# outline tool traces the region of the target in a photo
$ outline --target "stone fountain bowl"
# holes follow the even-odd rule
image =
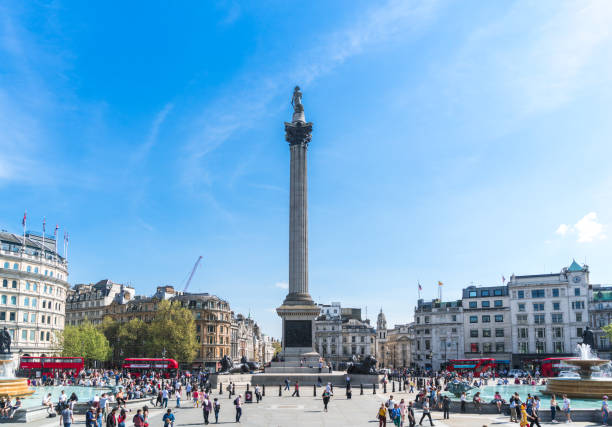
[[[591,379],[592,368],[596,366],[601,366],[611,361],[603,359],[567,359],[562,363],[578,367],[578,372],[581,379],[563,378],[555,378],[549,379],[544,393],[549,394],[555,394],[559,396],[565,394],[570,397],[600,399],[603,395],[612,395],[612,379]]]

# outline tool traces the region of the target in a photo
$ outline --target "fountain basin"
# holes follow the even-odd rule
[[[561,395],[565,394],[569,397],[601,399],[605,395],[612,395],[612,380],[608,379],[591,379],[592,367],[600,366],[606,364],[611,361],[603,359],[569,359],[564,361],[565,364],[577,367],[581,379],[563,378],[552,378],[548,380],[547,386],[543,393]]]

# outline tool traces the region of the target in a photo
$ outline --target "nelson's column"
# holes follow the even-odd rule
[[[290,123],[285,122],[286,140],[289,144],[291,156],[290,165],[290,216],[289,239],[289,291],[282,305],[276,309],[283,322],[283,354],[285,361],[285,366],[299,367],[299,360],[303,359],[314,362],[318,362],[320,356],[314,350],[314,322],[320,311],[317,305],[313,302],[308,289],[308,238],[307,215],[307,151],[308,145],[311,140],[312,123],[306,122],[300,89],[296,86],[291,103],[294,109],[293,117]]]

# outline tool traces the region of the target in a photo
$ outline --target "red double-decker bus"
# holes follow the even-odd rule
[[[548,358],[542,359],[541,363],[540,372],[541,376],[548,377],[554,377],[558,376],[561,371],[572,369],[568,365],[564,365],[563,361],[567,360],[576,359],[569,357],[558,357],[556,358]]]
[[[160,372],[164,377],[169,378],[175,376],[179,366],[177,361],[173,359],[157,358],[125,358],[122,368],[127,371],[133,376],[137,377],[149,372]]]
[[[475,377],[480,377],[481,373],[489,371],[493,371],[496,367],[496,360],[492,358],[478,358],[474,359],[462,359],[450,360],[447,365],[447,371],[454,371],[462,375],[472,372]]]
[[[41,374],[57,371],[73,371],[73,375],[78,375],[80,371],[84,369],[84,359],[81,357],[45,357],[21,356],[19,368],[27,375],[40,370]]]

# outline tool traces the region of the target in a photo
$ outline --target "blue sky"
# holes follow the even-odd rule
[[[287,279],[289,152],[282,122],[291,118],[290,95],[296,83],[302,87],[307,118],[315,123],[309,152],[310,290],[317,302],[341,301],[344,305],[366,307],[371,318],[382,306],[390,324],[410,322],[419,280],[426,298],[436,297],[438,280],[444,281],[444,297],[457,298],[465,285],[501,283],[501,275],[557,272],[574,258],[590,265],[592,283],[612,283],[609,230],[612,214],[611,130],[612,4],[607,2],[350,1],[183,2],[168,8],[167,2],[4,2],[0,7],[0,226],[19,234],[21,217],[27,208],[31,229],[41,229],[42,217],[70,232],[70,283],[94,282],[104,278],[132,284],[141,294],[151,294],[159,284],[182,284],[199,254],[205,258],[189,290],[214,293],[229,300],[234,310],[252,314],[269,334],[280,335],[280,322],[274,311],[284,297]]]

